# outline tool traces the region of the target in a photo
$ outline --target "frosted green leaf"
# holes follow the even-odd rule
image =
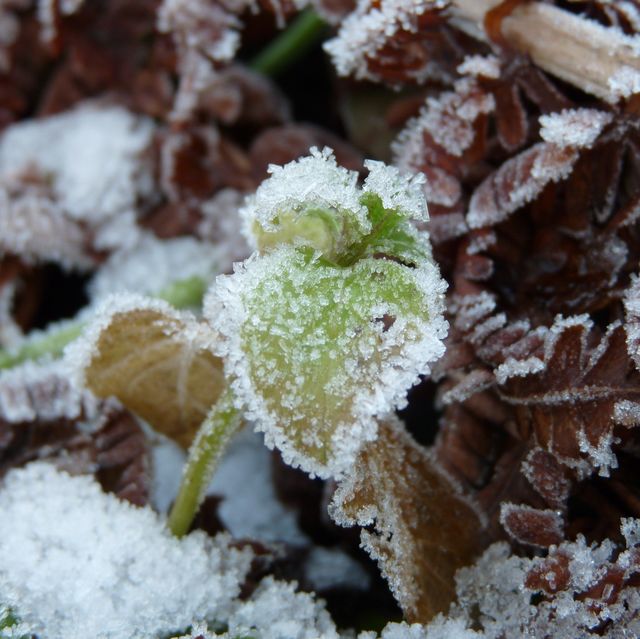
[[[313,251],[284,246],[263,256],[255,256],[240,266],[234,275],[220,277],[205,301],[205,314],[222,337],[219,348],[234,392],[246,414],[265,435],[266,445],[279,447],[286,462],[323,477],[341,475],[353,461],[362,443],[376,438],[376,418],[406,403],[406,392],[444,351],[442,342],[447,326],[442,314],[445,284],[431,261],[422,261],[415,269],[391,260],[366,257],[344,268],[314,257]]]

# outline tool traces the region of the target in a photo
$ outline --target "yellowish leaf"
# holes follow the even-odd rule
[[[190,444],[198,428],[225,388],[222,360],[210,352],[216,336],[207,325],[199,322],[190,314],[176,311],[169,304],[136,296],[120,296],[112,297],[96,313],[97,320],[89,329],[81,343],[74,348],[84,374],[84,383],[99,397],[115,396],[128,408],[151,424],[155,429],[186,447]]]

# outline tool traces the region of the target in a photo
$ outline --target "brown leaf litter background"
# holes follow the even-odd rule
[[[349,71],[360,79],[337,79],[318,49],[274,82],[250,71],[244,62],[276,35],[276,20],[292,18],[294,8],[263,2],[259,12],[240,11],[230,3],[192,3],[203,12],[164,14],[164,30],[154,28],[162,5],[158,0],[85,2],[65,13],[65,3],[52,3],[44,28],[33,2],[16,0],[0,7],[0,18],[15,25],[15,39],[0,49],[0,130],[22,119],[65,112],[88,98],[122,106],[153,120],[153,139],[142,160],[151,170],[158,188],[136,203],[136,224],[162,238],[192,235],[215,240],[221,229],[201,224],[207,206],[234,206],[265,177],[268,163],[284,163],[306,153],[310,145],[332,145],[341,164],[358,169],[369,149],[357,147],[343,123],[363,118],[400,133],[387,157],[403,169],[426,173],[434,255],[449,283],[447,351],[434,377],[412,390],[404,418],[417,443],[396,427],[384,427],[379,452],[362,451],[361,464],[381,479],[343,498],[341,516],[371,526],[363,535],[408,617],[421,621],[446,608],[453,595],[453,572],[494,540],[506,540],[516,554],[546,557],[544,567],[528,576],[527,585],[550,600],[568,584],[569,558],[559,545],[583,533],[589,542],[621,541],[620,517],[640,517],[639,442],[640,399],[639,346],[640,291],[634,281],[640,258],[640,105],[636,94],[609,102],[545,68],[508,36],[522,7],[545,7],[633,36],[640,28],[640,2],[501,2],[484,16],[484,36],[478,39],[453,18],[464,2],[439,2],[392,29]],[[0,210],[18,212],[34,230],[21,246],[3,229],[0,238],[0,337],[68,316],[85,303],[83,283],[109,255],[95,244],[94,229],[68,217],[41,175],[24,174],[1,186]],[[146,442],[130,413],[107,402],[91,407],[91,428],[85,428],[85,407],[72,417],[51,410],[65,381],[26,380],[19,391],[0,387],[0,394],[21,392],[26,418],[0,416],[0,472],[43,456],[74,472],[93,472],[107,489],[140,505],[148,499]],[[322,544],[342,544],[358,557],[357,538],[327,521],[326,507],[333,485],[321,486],[273,461],[283,496]],[[622,574],[612,559],[600,587],[578,595],[609,604],[624,587],[637,584],[637,570]],[[540,116],[572,113],[594,135],[562,143],[541,126]],[[239,57],[231,63],[216,56],[220,33],[244,25]],[[360,113],[351,98],[374,87],[386,96]],[[349,14],[352,5],[322,1],[318,6],[335,17]],[[550,569],[558,575],[554,589],[539,576]],[[317,89],[299,88],[313,73],[318,77]],[[430,593],[438,574],[444,574],[442,592]],[[407,556],[393,543],[403,537]]]

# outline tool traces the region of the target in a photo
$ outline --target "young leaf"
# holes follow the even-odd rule
[[[220,347],[235,394],[247,409],[247,414],[266,435],[266,444],[280,448],[287,462],[323,477],[341,475],[352,463],[361,443],[376,438],[376,417],[405,402],[406,389],[417,381],[419,375],[429,373],[428,364],[442,355],[446,323],[442,317],[444,284],[432,262],[424,262],[414,269],[387,259],[364,258],[347,267],[337,267],[296,248],[283,246],[266,255],[248,260],[234,275],[221,277],[205,301],[205,314],[222,336]]]
[[[373,526],[374,531],[361,530],[362,544],[373,558],[377,560],[409,622],[426,622],[438,612],[446,612],[455,595],[454,575],[457,569],[470,563],[480,548],[481,524],[475,511],[422,447],[417,445],[397,419],[391,417],[380,424],[378,440],[362,449],[349,473],[337,489],[330,507],[331,516],[341,525]]]
[[[115,396],[126,406],[146,420],[156,429],[187,447],[205,416],[221,394],[225,386],[221,360],[210,352],[216,336],[207,327],[197,322],[191,314],[178,312],[167,303],[134,295],[119,295],[108,297],[96,312],[96,319],[83,337],[66,352],[71,359],[76,359],[87,386],[99,397]]]

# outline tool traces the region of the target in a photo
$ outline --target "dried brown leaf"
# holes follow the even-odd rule
[[[471,228],[479,228],[496,224],[505,220],[520,207],[538,197],[545,187],[550,183],[566,179],[580,154],[572,147],[562,148],[552,144],[543,142],[537,144],[502,164],[499,169],[488,177],[475,191],[470,200],[467,221]]]
[[[480,548],[482,528],[477,514],[427,452],[410,437],[397,419],[391,418],[380,424],[379,439],[363,448],[350,475],[339,485],[330,507],[331,516],[342,525],[373,526],[373,530],[363,530],[361,534],[362,544],[379,563],[382,572],[409,620],[413,622],[425,622],[437,613],[446,611],[455,596],[454,576],[457,569],[470,563]]]

